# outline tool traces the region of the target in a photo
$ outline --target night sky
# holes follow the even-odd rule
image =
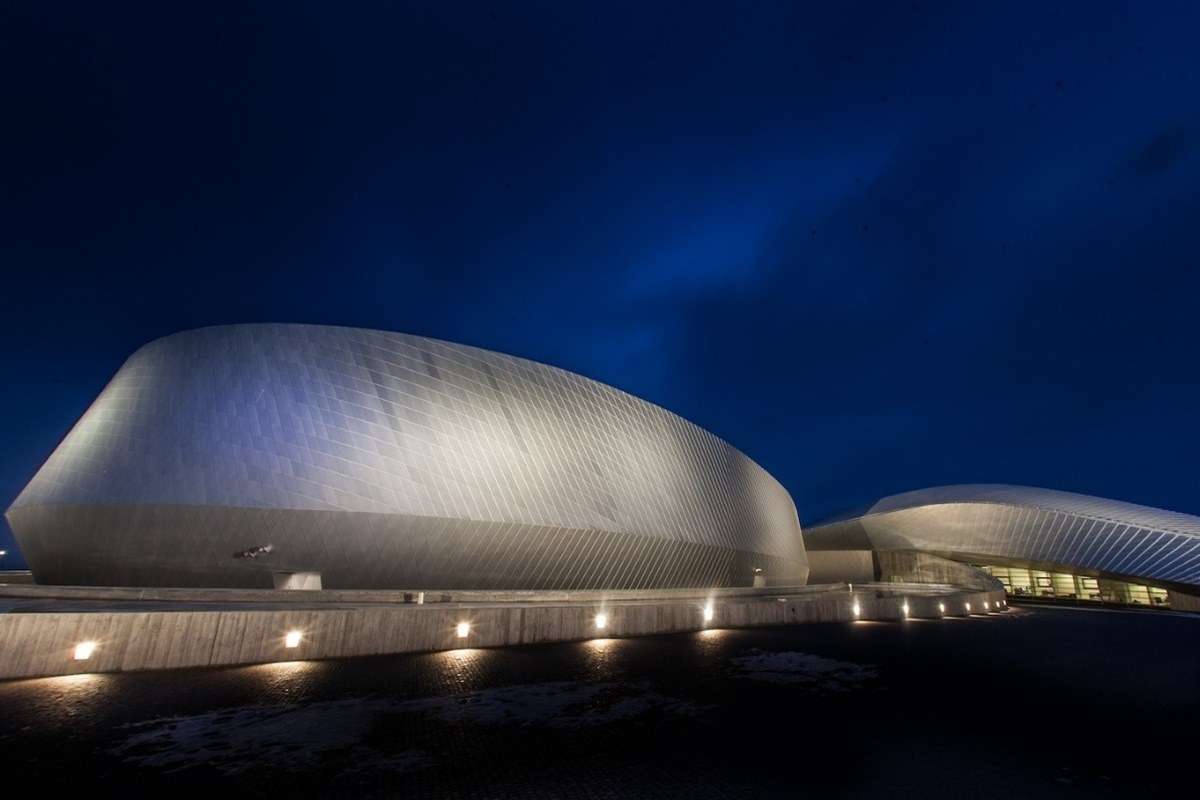
[[[443,338],[539,360],[600,380],[662,405],[725,438],[772,472],[794,495],[803,525],[890,493],[943,483],[1002,482],[1061,488],[1199,514],[1196,350],[1200,283],[1200,3],[1066,3],[511,3],[505,8],[440,1],[422,5],[363,3],[194,4],[5,3],[0,18],[3,173],[0,179],[0,354],[6,378],[0,398],[0,505],[7,506],[128,355],[146,341],[185,328],[234,322],[289,321],[371,327]]]

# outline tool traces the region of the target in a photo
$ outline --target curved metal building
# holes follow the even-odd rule
[[[864,549],[879,551],[919,551],[959,561],[993,564],[1016,564],[1145,583],[1195,594],[1200,588],[1200,518],[1139,505],[1052,490],[1004,485],[959,485],[925,489],[883,498],[864,512],[807,529],[804,537],[809,548],[828,551]]]
[[[804,583],[808,570],[796,509],[787,491],[758,465],[717,437],[653,404],[561,369],[476,348],[396,333],[324,326],[277,324],[214,327],[180,333],[149,343],[131,356],[8,510],[7,516],[38,583],[165,586],[271,586],[273,572],[320,572],[325,588],[592,589],[750,585],[759,569],[774,583]]]

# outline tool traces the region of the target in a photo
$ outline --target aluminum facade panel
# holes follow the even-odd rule
[[[472,580],[481,588],[582,588],[748,584],[756,567],[774,578],[803,582],[807,567],[795,508],[788,493],[758,465],[715,436],[652,404],[561,369],[471,347],[383,331],[304,325],[237,325],[188,331],[152,342],[132,355],[16,500],[7,515],[35,575],[41,582],[160,583],[142,554],[155,553],[174,583],[247,586],[247,571],[231,553],[269,542],[276,549],[261,563],[322,572],[326,588],[410,586],[467,588]],[[384,551],[406,566],[376,564]],[[427,564],[427,581],[411,564]]]

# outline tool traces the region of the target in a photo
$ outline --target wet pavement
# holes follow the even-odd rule
[[[154,673],[74,676],[0,683],[0,760],[10,781],[19,774],[42,792],[58,789],[136,796],[191,793],[444,797],[626,798],[857,797],[1101,797],[1162,795],[1193,772],[1195,719],[1200,718],[1200,616],[1034,607],[986,617],[898,623],[818,624],[482,650]]]

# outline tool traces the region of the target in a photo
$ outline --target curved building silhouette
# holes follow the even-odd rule
[[[1191,595],[1200,595],[1200,518],[1123,502],[1046,489],[1003,485],[958,485],[925,489],[884,498],[866,510],[805,529],[806,545],[816,559],[838,570],[838,559],[855,552],[893,553],[914,552],[977,565],[1018,567],[1092,578],[1136,583]],[[1048,574],[1042,587],[1033,578],[1019,593],[1088,597],[1101,594],[1099,583],[1084,580],[1063,589]]]
[[[480,349],[398,333],[324,326],[271,324],[223,326],[183,332],[149,343],[131,356],[7,511],[8,520],[38,583],[167,586],[268,586],[281,573],[319,573],[325,588],[598,589],[750,585],[758,571],[773,583],[804,583],[808,568],[796,510],[787,491],[763,469],[719,438],[659,407],[562,369]]]

